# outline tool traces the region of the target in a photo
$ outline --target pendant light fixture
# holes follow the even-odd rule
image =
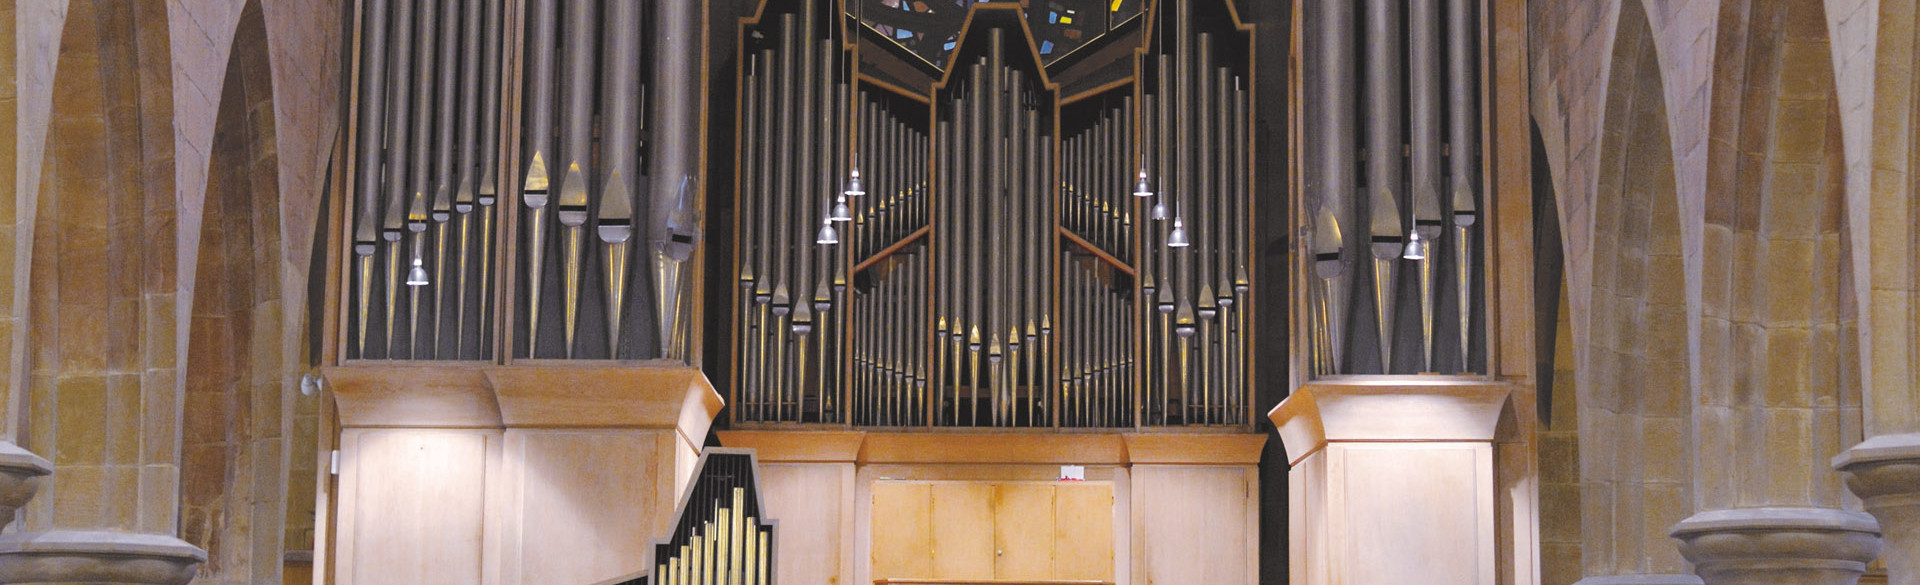
[[[1171,248],[1183,248],[1189,246],[1189,241],[1183,223],[1181,216],[1176,212],[1173,221],[1173,225],[1169,233],[1166,245]]]
[[[422,259],[416,255],[411,262],[411,266],[405,282],[406,286],[417,287],[425,286],[429,284],[429,278],[427,273],[423,267]]]
[[[829,218],[830,222],[848,222],[852,220],[851,212],[847,202],[847,195],[843,193],[838,198],[830,213]]]
[[[1409,239],[1407,244],[1404,249],[1402,258],[1408,260],[1422,260],[1426,259],[1426,245],[1424,240],[1420,237],[1419,230],[1414,230],[1409,233]]]
[[[839,243],[837,232],[832,225],[832,219],[822,221],[822,228],[818,231],[816,239],[816,244],[823,245],[834,245]]]

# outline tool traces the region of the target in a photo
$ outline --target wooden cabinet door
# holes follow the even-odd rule
[[[1113,485],[1105,483],[878,481],[872,487],[873,577],[969,580],[1113,580]]]
[[[994,578],[994,535],[992,505],[993,484],[971,482],[951,483],[934,483],[931,488],[932,530],[932,577],[939,579],[972,580]]]
[[[1052,579],[1054,574],[1055,523],[1054,502],[1056,492],[1054,485],[1039,483],[1007,483],[995,485],[994,527],[996,561],[994,574],[997,579]]]
[[[932,575],[932,540],[931,485],[926,483],[880,481],[872,485],[872,571],[875,578],[905,578],[928,577]]]
[[[1114,508],[1113,485],[1104,483],[1062,483],[1054,486],[1054,558],[1052,578],[1063,580],[1089,580],[1114,581],[1114,555],[1113,520]]]

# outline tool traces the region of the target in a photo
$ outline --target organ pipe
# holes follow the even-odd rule
[[[1399,194],[1402,180],[1401,163],[1402,140],[1400,130],[1405,107],[1399,82],[1403,67],[1398,4],[1390,0],[1368,0],[1366,37],[1367,105],[1367,180],[1369,199],[1371,250],[1374,261],[1374,292],[1382,372],[1391,372],[1396,325],[1397,291],[1395,280],[1404,245]]]
[[[401,236],[403,232],[410,154],[408,135],[411,125],[411,99],[414,77],[412,70],[414,27],[413,22],[413,2],[402,1],[394,24],[395,38],[390,51],[393,61],[390,68],[394,82],[391,97],[393,109],[387,121],[392,132],[386,149],[388,173],[381,236],[386,243],[386,273],[383,282],[385,318],[382,323],[388,356],[396,355],[393,341],[398,330],[395,323],[395,300],[400,282]]]
[[[587,177],[592,174],[592,131],[596,53],[594,25],[599,19],[597,0],[566,0],[565,53],[563,58],[560,157],[565,167],[558,194],[556,217],[563,230],[562,271],[563,291],[563,354],[570,358],[574,355],[579,303],[583,241],[590,197]]]
[[[416,350],[418,356],[439,359],[446,291],[453,287],[447,287],[446,256],[450,231],[447,223],[452,215],[452,200],[456,177],[456,132],[458,84],[461,72],[459,46],[462,17],[460,0],[444,0],[439,17],[442,28],[438,50],[438,96],[436,128],[438,135],[435,144],[438,156],[434,166],[436,173],[428,213],[433,233],[433,264],[434,276],[429,287],[433,291],[431,335],[424,351]]]
[[[1412,210],[1414,216],[1411,251],[1433,246],[1444,228],[1439,204],[1442,177],[1440,165],[1440,110],[1439,23],[1437,2],[1413,2],[1408,5],[1410,148],[1409,162]],[[1436,253],[1422,253],[1418,259],[1421,355],[1414,361],[1420,372],[1430,371],[1433,342],[1434,299],[1433,292],[1433,271],[1437,258]]]
[[[360,52],[360,108],[357,119],[355,203],[356,209],[352,248],[356,267],[355,298],[357,302],[357,326],[354,345],[354,353],[364,356],[366,352],[366,332],[372,327],[368,321],[372,284],[372,268],[377,247],[377,210],[379,203],[385,125],[388,38],[388,0],[369,0],[363,5],[362,28],[363,43]]]
[[[502,164],[499,158],[499,112],[503,15],[503,6],[498,2],[480,2],[487,7],[483,16],[484,37],[481,53],[481,104],[477,114],[481,119],[479,164],[484,168],[475,203],[481,208],[480,219],[479,272],[477,281],[483,287],[490,287],[493,282],[492,272],[494,253],[494,221],[497,212],[498,170]],[[494,316],[494,295],[484,291],[479,296],[476,349],[478,355],[486,355],[493,328],[485,326]]]
[[[454,272],[456,284],[451,291],[454,296],[455,320],[452,356],[457,359],[465,356],[464,347],[467,325],[467,292],[469,280],[469,260],[472,255],[472,232],[476,185],[480,166],[491,166],[491,161],[483,162],[478,160],[480,144],[480,119],[485,116],[479,109],[483,55],[482,46],[484,19],[487,3],[476,0],[470,0],[463,5],[462,13],[464,34],[460,54],[464,56],[459,76],[460,81],[459,148],[452,211],[457,214],[457,246]],[[436,279],[436,286],[445,281],[443,276]],[[436,333],[436,351],[440,347]]]
[[[637,32],[644,29],[641,10],[637,3],[613,2],[606,6],[603,37],[606,48],[602,71],[601,104],[603,178],[596,233],[603,246],[608,352],[609,357],[618,358],[621,354],[622,329],[629,278],[630,243],[635,223],[634,213],[635,181],[642,177],[637,166],[637,147],[640,143],[640,40]]]
[[[1460,368],[1464,371],[1471,367],[1469,354],[1472,338],[1470,321],[1475,299],[1472,286],[1477,259],[1474,253],[1474,226],[1478,217],[1477,196],[1479,189],[1477,156],[1479,152],[1476,83],[1473,43],[1478,37],[1473,16],[1473,0],[1448,0],[1446,4],[1448,37],[1447,57],[1448,63],[1447,91],[1449,98],[1449,172],[1451,187],[1451,205],[1455,240],[1452,247],[1455,255],[1459,338],[1457,350]]]
[[[537,356],[544,283],[545,232],[551,180],[548,165],[554,156],[555,46],[558,26],[557,3],[561,0],[528,0],[526,7],[528,26],[524,73],[526,78],[524,131],[528,161],[522,191],[528,227],[524,251],[527,258],[527,357]]]
[[[654,248],[654,293],[660,307],[669,309],[655,315],[661,331],[660,350],[661,356],[682,361],[690,360],[690,311],[683,310],[691,293],[683,267],[701,237],[701,221],[695,208],[698,186],[692,181],[698,172],[698,84],[691,81],[703,78],[696,66],[703,57],[701,46],[703,4],[696,2],[651,2],[657,14],[652,41],[655,45],[654,78],[663,81],[648,86],[651,117],[646,126],[653,130],[649,149],[652,167],[651,205],[646,215]]]

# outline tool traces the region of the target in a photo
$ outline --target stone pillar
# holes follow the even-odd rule
[[[59,27],[57,67],[51,82],[51,115],[42,165],[19,172],[42,177],[37,192],[19,195],[22,226],[31,227],[15,241],[14,292],[14,353],[9,355],[9,437],[51,459],[58,471],[45,480],[44,493],[21,511],[18,525],[0,537],[0,582],[185,584],[207,557],[205,552],[177,538],[181,420],[179,355],[182,349],[179,296],[183,288],[177,268],[172,125],[158,122],[173,119],[167,6],[148,3],[74,3],[60,22],[36,21],[37,25]],[[0,453],[0,468],[20,453]]]
[[[1847,486],[1862,499],[1868,512],[1877,520],[1885,538],[1886,550],[1883,557],[1887,566],[1890,585],[1920,585],[1920,432],[1874,436],[1834,458],[1834,467],[1844,473]]]
[[[1411,381],[1398,384],[1354,384],[1308,383],[1268,414],[1278,429],[1289,458],[1290,560],[1291,581],[1297,585],[1330,585],[1336,583],[1422,583],[1436,585],[1476,585],[1496,583],[1495,491],[1492,444],[1503,413],[1509,416],[1509,387],[1495,383],[1420,383]]]
[[[1843,222],[1843,163],[1831,59],[1808,59],[1802,67],[1749,67],[1743,75],[1717,74],[1711,98],[1716,137],[1716,165],[1699,205],[1703,213],[1685,220],[1700,223],[1698,290],[1693,404],[1695,514],[1673,526],[1671,534],[1706,585],[1765,583],[1854,585],[1879,551],[1879,527],[1871,516],[1855,510],[1829,460],[1861,437],[1859,406],[1863,389],[1859,368],[1844,366],[1863,351],[1854,328],[1868,321],[1847,287],[1851,221]],[[1830,55],[1823,2],[1769,3],[1718,25],[1723,35],[1717,61],[1771,64],[1792,55]]]

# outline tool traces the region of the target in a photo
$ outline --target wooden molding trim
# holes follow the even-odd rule
[[[860,465],[941,464],[1128,466],[1138,464],[1209,465],[1256,465],[1267,437],[1263,434],[1233,433],[918,433],[793,430],[718,431],[724,446],[755,449],[762,463],[852,463]]]
[[[1134,464],[1213,465],[1257,465],[1267,440],[1266,434],[1134,434],[1124,435],[1130,460]]]
[[[338,408],[340,425],[344,427],[407,427],[498,428],[503,426],[499,405],[482,371],[477,366],[392,364],[375,366],[334,366],[321,368],[320,373],[328,390],[334,395]]]
[[[714,417],[725,403],[699,369],[685,366],[526,366],[454,365],[442,364],[359,364],[322,368],[321,373],[338,404],[342,427],[509,428],[636,428],[675,429],[690,445],[702,445]]]
[[[734,430],[717,432],[723,446],[753,449],[760,463],[851,463],[856,461],[866,433],[846,431],[785,431]]]
[[[1511,383],[1496,381],[1428,381],[1397,379],[1365,380],[1357,379],[1307,383],[1268,413],[1277,428],[1292,463],[1297,463],[1331,442],[1427,442],[1454,441],[1493,442],[1513,389]]]

